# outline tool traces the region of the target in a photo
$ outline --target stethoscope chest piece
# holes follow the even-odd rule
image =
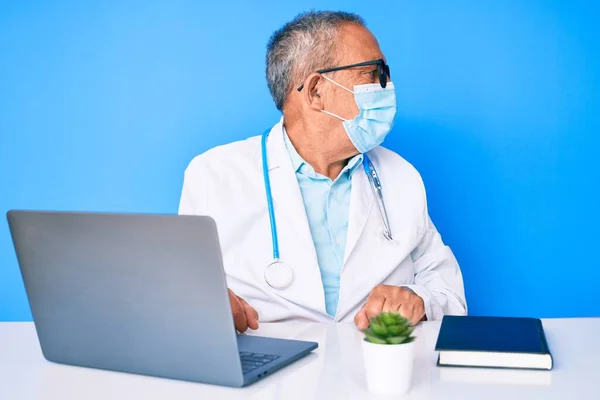
[[[292,268],[288,265],[278,260],[274,260],[271,264],[268,265],[264,272],[264,278],[267,284],[274,289],[283,290],[290,286],[293,281],[294,277]]]

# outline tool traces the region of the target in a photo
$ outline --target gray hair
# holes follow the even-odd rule
[[[311,73],[318,69],[332,66],[336,60],[334,58],[335,38],[341,26],[350,23],[365,26],[365,22],[359,15],[347,12],[321,11],[309,11],[298,15],[292,20],[273,33],[267,45],[266,64],[266,75],[268,86],[276,106],[281,111],[294,83],[299,83]]]

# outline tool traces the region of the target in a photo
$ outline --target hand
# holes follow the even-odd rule
[[[258,329],[258,312],[248,304],[245,300],[238,296],[230,289],[228,289],[234,324],[237,331],[244,332],[249,328],[253,330]]]
[[[355,323],[360,330],[369,328],[370,318],[375,316],[382,312],[396,312],[410,320],[413,326],[425,318],[425,308],[423,299],[408,288],[404,287],[384,285],[378,285],[373,290],[367,299],[366,303],[356,315],[354,319]]]

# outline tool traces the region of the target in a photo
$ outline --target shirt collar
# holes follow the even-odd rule
[[[292,143],[284,127],[283,127],[285,145],[289,155],[295,172],[310,176],[311,177],[317,177],[317,174],[311,166],[299,154]],[[350,159],[339,175],[341,175],[347,172],[349,177],[351,177],[355,170],[362,164],[363,158],[363,154],[358,154]]]
[[[286,130],[283,127],[285,145],[291,160],[295,172],[298,172],[303,165],[307,164],[304,160],[299,154],[291,142],[288,135]]]

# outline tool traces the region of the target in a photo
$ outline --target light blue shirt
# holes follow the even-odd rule
[[[350,159],[337,178],[333,181],[329,178],[316,172],[297,152],[286,133],[285,134],[285,144],[293,165],[302,195],[308,221],[316,252],[325,295],[326,310],[329,315],[335,316],[338,305],[341,269],[343,265],[349,214],[352,175],[362,163],[362,153]]]

